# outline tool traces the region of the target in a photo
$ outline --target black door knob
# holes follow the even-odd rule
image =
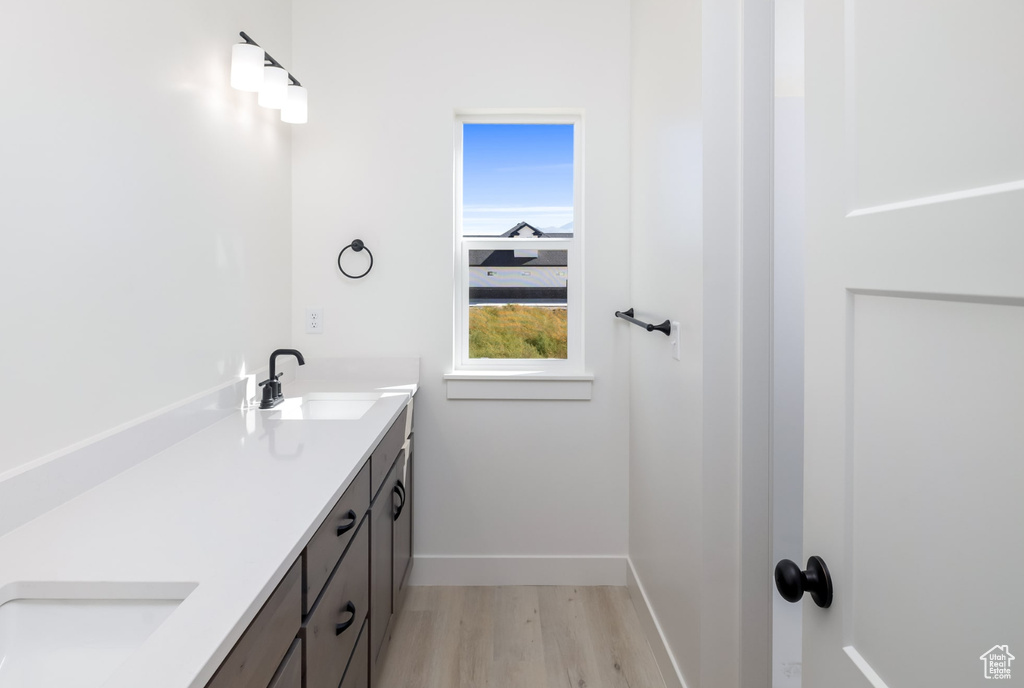
[[[830,607],[833,597],[833,588],[828,568],[822,558],[817,556],[810,556],[807,562],[807,567],[806,571],[801,571],[799,565],[788,559],[781,560],[776,566],[774,575],[777,590],[786,601],[795,603],[800,600],[805,592],[810,592],[813,600],[817,606],[824,608]]]

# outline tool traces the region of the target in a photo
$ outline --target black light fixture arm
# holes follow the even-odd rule
[[[671,324],[670,320],[666,320],[662,323],[656,325],[644,322],[639,320],[634,317],[634,310],[631,308],[626,311],[616,311],[615,316],[645,329],[649,332],[655,331],[659,331],[670,337],[671,329]]]
[[[264,55],[266,66],[274,66],[283,69],[288,73],[288,77],[292,84],[297,86],[301,86],[301,83],[279,62],[264,50]],[[240,31],[239,34],[246,44],[262,47],[243,31]]]

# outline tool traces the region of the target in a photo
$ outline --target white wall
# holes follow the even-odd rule
[[[625,581],[622,560],[610,568],[588,557],[624,557],[627,549],[628,326],[612,314],[628,307],[629,145],[629,4],[627,0],[523,0],[513,2],[386,0],[364,3],[294,0],[295,67],[310,89],[310,123],[294,135],[294,313],[302,314],[307,306],[325,307],[323,335],[306,335],[299,316],[293,319],[293,343],[307,355],[421,355],[421,388],[416,404],[417,582],[495,582],[495,567],[518,573],[520,582],[551,582],[614,569],[617,582]],[[453,305],[453,115],[456,108],[583,108],[585,112],[585,248],[587,367],[596,377],[592,402],[447,401],[441,375],[451,367]],[[364,240],[377,260],[370,276],[357,281],[345,279],[334,264],[339,250],[356,237]]]
[[[273,346],[287,343],[290,300],[290,135],[288,126],[255,105],[253,96],[229,89],[230,46],[244,28],[287,64],[291,42],[289,6],[265,1],[125,3],[111,1],[44,0],[9,5],[0,24],[0,45],[6,58],[4,106],[0,112],[0,204],[3,211],[4,260],[0,276],[0,358],[4,365],[0,410],[4,438],[0,474],[227,381],[262,365]]]
[[[630,531],[629,554],[637,576],[646,593],[672,653],[688,686],[698,686],[700,667],[700,626],[702,529],[703,319],[702,296],[703,268],[702,192],[701,1],[634,0],[632,10],[632,302],[639,314],[681,321],[682,361],[673,360],[662,335],[631,329]]]
[[[740,360],[741,156],[740,113],[741,3],[692,0],[634,0],[632,28],[632,299],[637,308],[682,322],[682,361],[671,360],[663,342],[644,332],[633,332],[631,346],[630,559],[646,605],[657,625],[650,627],[652,645],[664,644],[661,666],[670,683],[702,688],[739,685],[740,476]]]

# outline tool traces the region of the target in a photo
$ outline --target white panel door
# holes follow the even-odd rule
[[[805,555],[821,555],[831,570],[836,595],[831,609],[820,609],[804,597],[804,688],[959,688],[987,685],[985,671],[999,672],[999,657],[981,658],[989,649],[1020,658],[1008,663],[1013,685],[1024,684],[1024,0],[808,0],[806,20],[807,120],[807,288],[806,311]]]

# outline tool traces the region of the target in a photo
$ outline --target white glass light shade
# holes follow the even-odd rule
[[[274,109],[281,109],[287,98],[287,92],[288,80],[287,71],[280,67],[270,66],[264,68],[263,82],[258,95],[258,104],[263,107]]]
[[[301,124],[307,123],[308,119],[308,94],[305,87],[289,84],[287,88],[287,99],[281,111],[281,120],[286,123]]]
[[[264,50],[257,45],[242,43],[233,45],[232,52],[231,73],[230,82],[232,87],[238,90],[250,92],[256,92],[260,90],[264,76]]]

